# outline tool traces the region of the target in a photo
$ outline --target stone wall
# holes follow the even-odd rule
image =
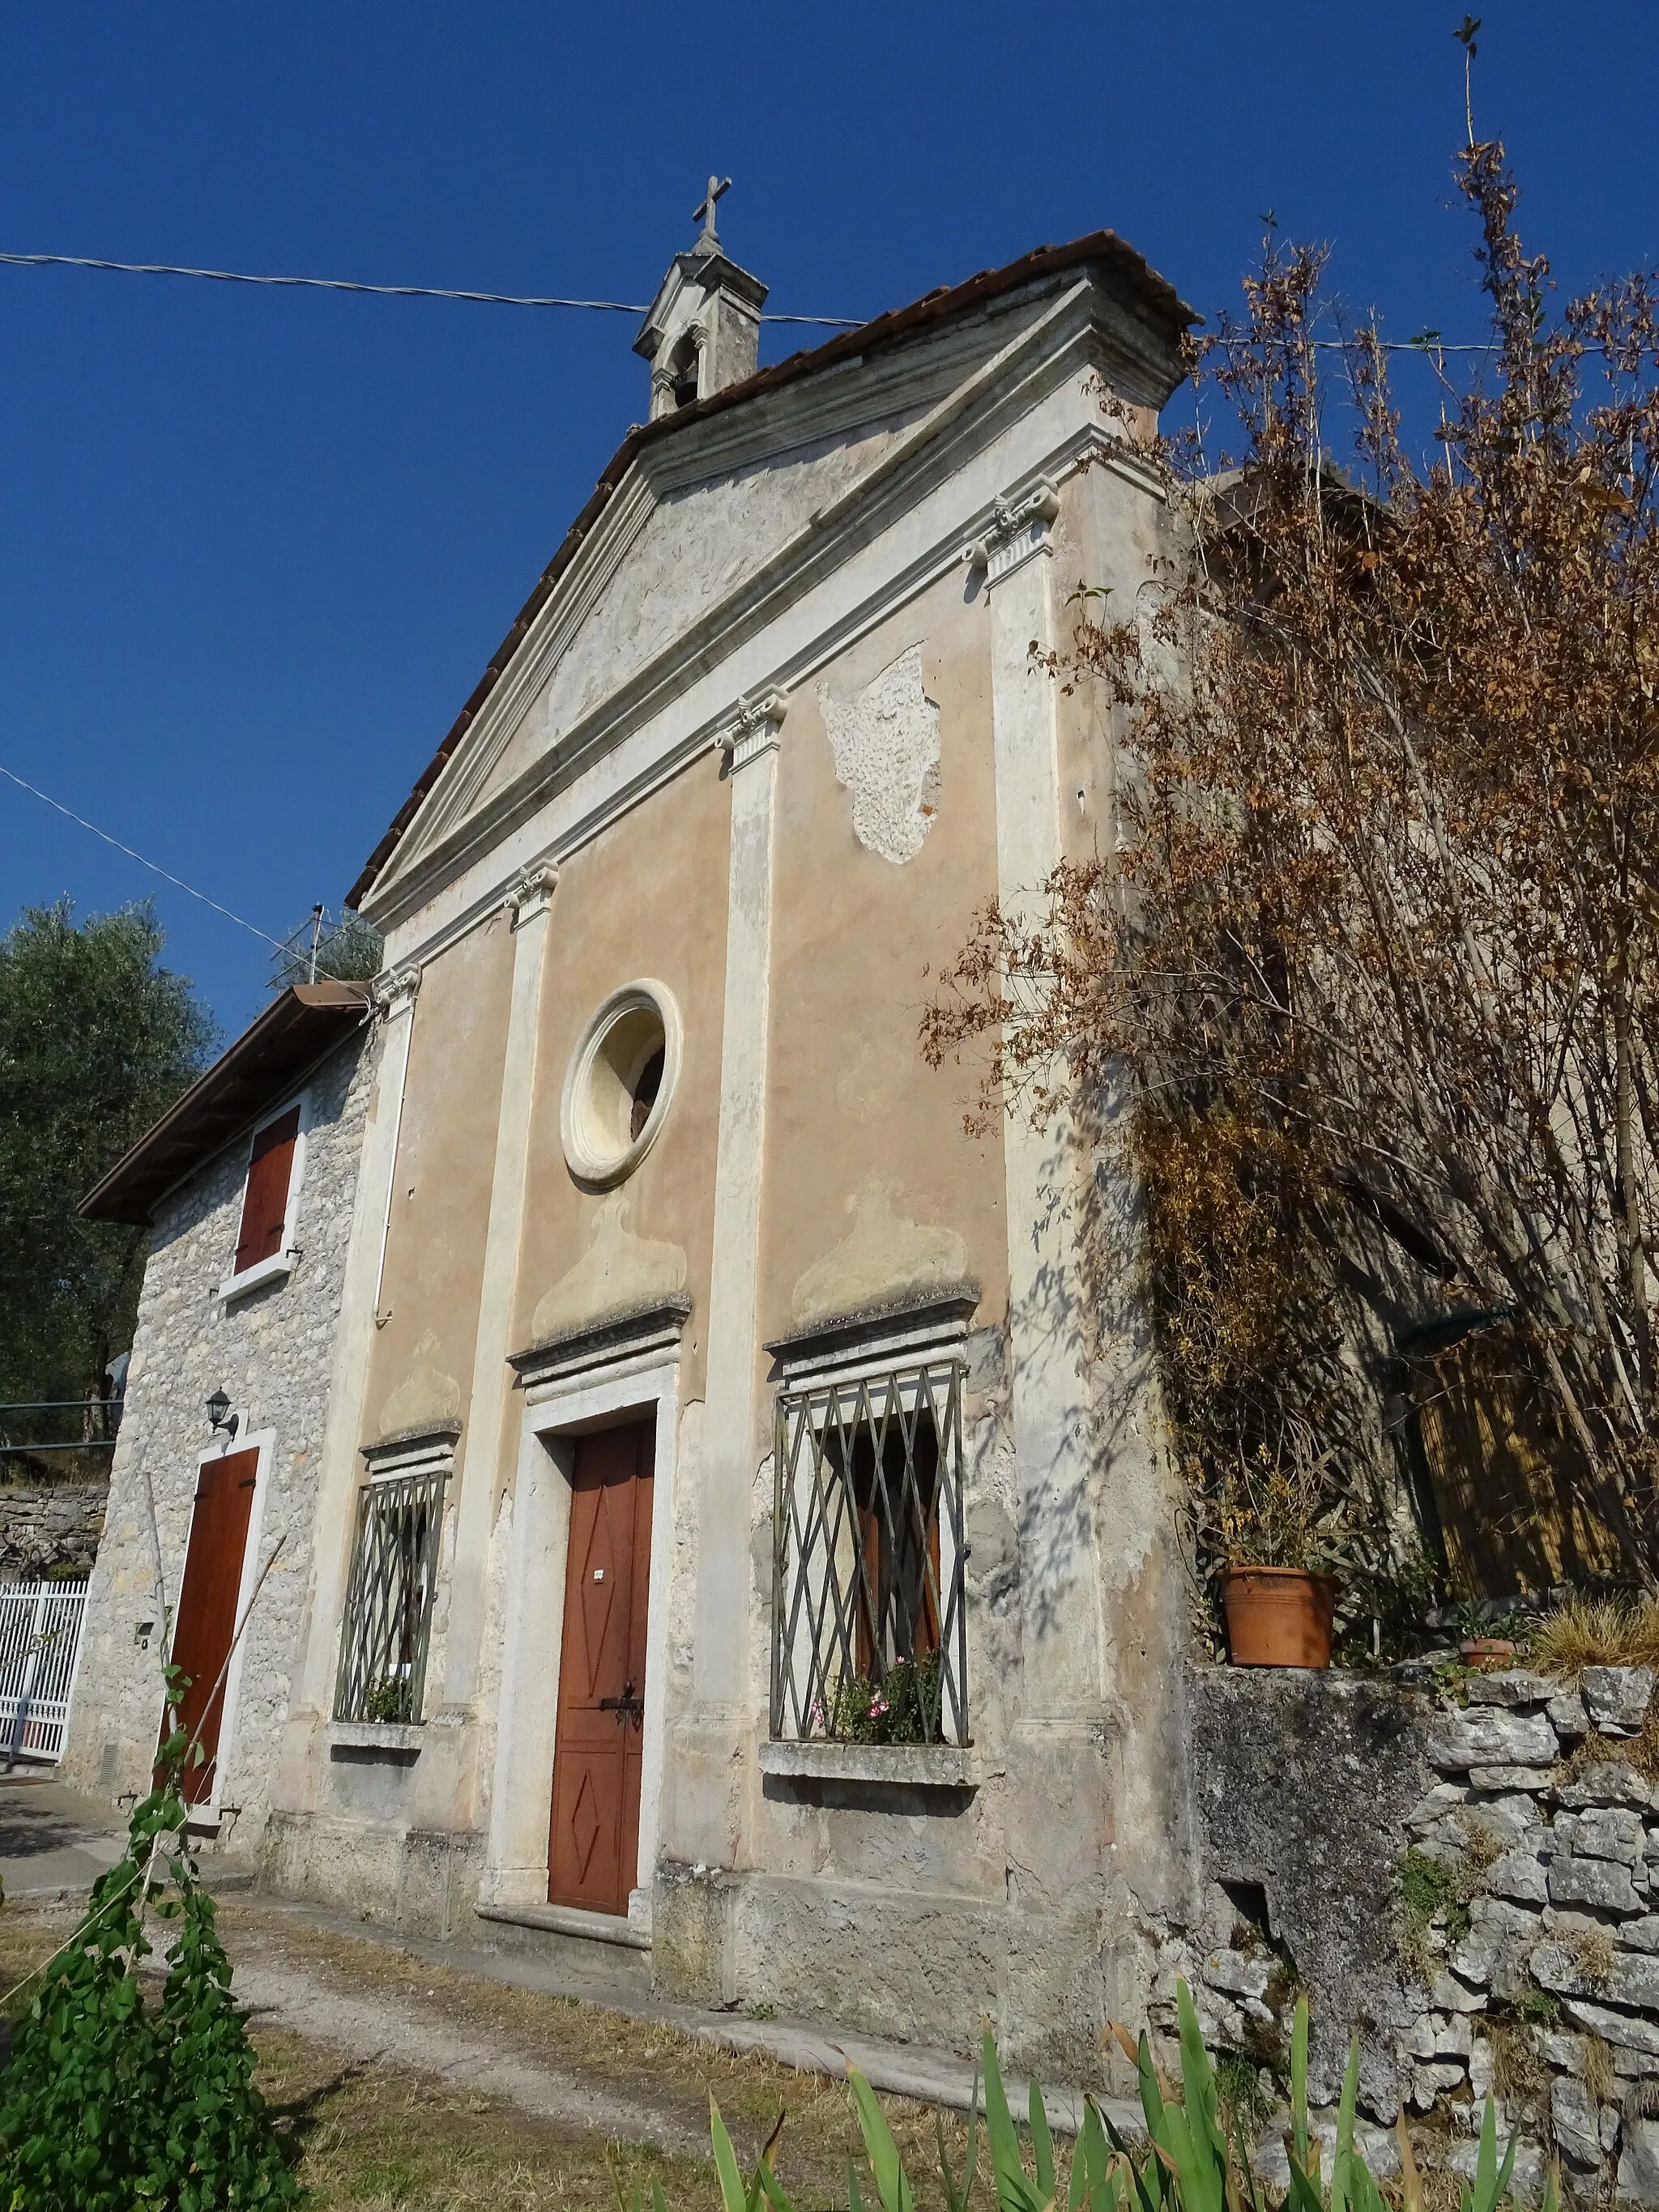
[[[1207,1897],[1205,1924],[1170,1933],[1155,2018],[1170,2025],[1177,1975],[1191,1981],[1210,2043],[1275,2069],[1283,2063],[1297,1987],[1308,1990],[1314,2024],[1310,2095],[1328,2104],[1337,2094],[1349,2035],[1359,2036],[1365,2145],[1380,2172],[1398,2162],[1389,2125],[1405,2113],[1422,2162],[1470,2172],[1486,2092],[1523,2140],[1516,2178],[1535,2191],[1545,2155],[1556,2154],[1570,2196],[1659,2204],[1659,1795],[1642,1729],[1656,1679],[1649,1669],[1589,1668],[1577,1690],[1524,1671],[1472,1677],[1441,1694],[1419,1681],[1212,1668],[1194,1675],[1193,1777]]]
[[[107,1481],[68,1482],[27,1479],[0,1481],[0,1580],[15,1581],[84,1575],[90,1571],[103,1528],[109,1492]]]
[[[234,1251],[247,1159],[246,1135],[231,1144],[162,1203],[151,1241],[130,1367],[122,1429],[112,1458],[107,1522],[89,1586],[85,1640],[62,1772],[70,1784],[114,1801],[147,1788],[161,1711],[165,1628],[157,1596],[157,1540],[167,1607],[177,1605],[200,1460],[211,1443],[204,1404],[221,1387],[240,1417],[238,1443],[267,1437],[254,1512],[260,1566],[276,1552],[246,1629],[238,1696],[220,1778],[220,1803],[236,1808],[220,1839],[240,1855],[257,1850],[266,1821],[311,1571],[316,1487],[356,1186],[375,1054],[370,1030],[358,1030],[307,1078],[307,1130],[294,1239],[300,1255],[289,1275],[227,1304],[216,1295]]]

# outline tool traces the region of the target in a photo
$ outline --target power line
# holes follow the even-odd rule
[[[0,763],[0,775],[100,840],[281,951],[287,949],[283,940],[275,939],[245,919],[60,803]]]
[[[312,289],[386,297],[438,299],[471,303],[543,308],[562,308],[641,315],[649,311],[646,307],[606,300],[568,297],[512,295],[492,292],[410,285],[388,285],[318,276],[258,274],[161,264],[134,264],[105,258],[52,254],[0,252],[0,264],[24,267],[66,267],[108,272],[179,276],[261,287]],[[859,328],[856,319],[792,314],[763,314],[763,322],[839,328]]]

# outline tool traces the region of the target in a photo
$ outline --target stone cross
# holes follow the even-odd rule
[[[702,227],[698,243],[714,247],[718,246],[718,237],[715,227],[715,206],[720,198],[730,189],[732,179],[728,176],[722,180],[713,175],[708,178],[707,192],[703,201],[694,212],[693,221],[701,222]]]

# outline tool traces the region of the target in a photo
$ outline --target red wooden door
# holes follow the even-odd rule
[[[213,1804],[225,1686],[222,1678],[231,1648],[257,1470],[258,1452],[251,1449],[229,1454],[201,1465],[172,1648],[172,1660],[191,1679],[178,1715],[189,1736],[199,1730],[203,1759],[186,1767],[182,1786],[188,1804]]]
[[[550,1835],[550,1902],[623,1916],[637,1873],[655,1421],[649,1419],[578,1438],[573,1480]]]

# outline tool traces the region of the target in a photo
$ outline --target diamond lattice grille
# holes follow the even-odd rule
[[[361,1491],[343,1632],[334,1717],[345,1721],[416,1722],[422,1718],[425,1668],[442,1516],[444,1473],[430,1472],[369,1482]]]
[[[774,1737],[968,1742],[960,1418],[960,1368],[951,1362],[781,1395],[775,1426],[775,1563],[771,1727]]]

